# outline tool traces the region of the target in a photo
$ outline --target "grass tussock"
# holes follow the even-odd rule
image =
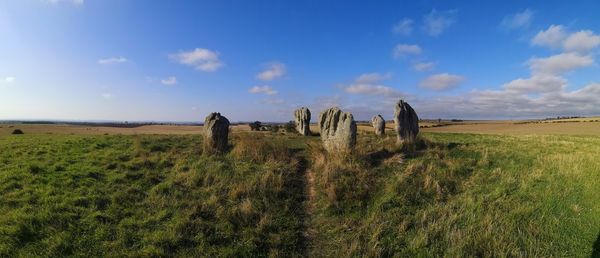
[[[293,161],[292,153],[284,140],[280,139],[273,139],[261,134],[239,134],[233,139],[234,145],[231,151],[231,153],[234,157],[242,160],[246,160],[254,162],[283,162],[287,163]]]
[[[600,177],[600,164],[589,156],[590,150],[600,150],[591,143],[585,143],[579,138],[545,137],[520,137],[430,134],[410,148],[381,143],[387,139],[364,136],[354,154],[343,158],[328,154],[317,146],[311,147],[311,158],[316,174],[317,205],[311,223],[318,229],[310,250],[313,256],[354,257],[386,257],[390,256],[421,257],[457,256],[478,257],[509,256],[518,257],[563,255],[585,257],[592,253],[592,244],[600,230],[600,221],[593,211],[600,211],[600,204],[591,197],[599,194],[591,189],[600,186],[596,180],[593,187],[587,180]],[[576,241],[582,234],[587,241]],[[588,192],[587,198],[576,193]],[[586,229],[584,224],[596,226]],[[538,148],[539,144],[547,147],[543,149]],[[566,153],[567,149],[575,153]]]

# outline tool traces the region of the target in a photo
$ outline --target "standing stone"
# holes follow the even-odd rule
[[[385,122],[384,118],[380,115],[379,115],[372,117],[372,121],[371,121],[374,128],[374,131],[377,136],[383,136],[385,133]]]
[[[398,139],[398,143],[411,143],[415,141],[418,133],[419,132],[418,117],[416,113],[410,105],[402,100],[400,100],[396,105],[395,109],[394,118],[395,125]]]
[[[305,136],[307,136],[311,135],[310,126],[311,114],[309,109],[305,107],[302,107],[302,108],[295,110],[294,114],[296,130],[301,134]]]
[[[348,152],[352,150],[356,143],[356,137],[357,127],[352,114],[348,112],[342,112],[339,108],[336,107],[330,108],[320,113],[318,122],[322,141],[326,150],[330,152]]]
[[[228,139],[229,127],[230,123],[228,119],[219,113],[214,113],[214,112],[206,117],[204,125],[204,151],[209,154],[216,153],[223,153],[227,151],[228,145]]]

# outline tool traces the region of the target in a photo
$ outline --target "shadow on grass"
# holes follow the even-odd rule
[[[600,231],[595,242],[594,243],[592,252],[591,257],[594,258],[600,258]]]
[[[370,166],[379,166],[382,162],[384,160],[390,158],[396,154],[396,152],[390,151],[387,150],[387,149],[383,149],[378,151],[372,152],[367,154],[367,159],[369,162]]]
[[[399,149],[391,149],[393,150],[383,149],[367,153],[366,157],[369,162],[370,166],[378,166],[385,160],[394,156],[398,154],[403,154],[405,158],[416,158],[424,155],[427,151],[431,149],[452,150],[462,145],[463,144],[454,142],[446,143],[438,143],[423,139],[419,139],[415,142],[410,144],[405,144]]]

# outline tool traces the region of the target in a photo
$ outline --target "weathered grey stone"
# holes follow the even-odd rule
[[[229,127],[230,123],[228,119],[219,113],[212,113],[206,117],[204,125],[204,151],[209,154],[216,153],[222,153],[227,151],[228,145],[228,139]]]
[[[307,136],[311,135],[310,126],[311,114],[309,109],[305,107],[302,107],[302,108],[295,110],[294,114],[296,130],[301,134],[305,136]]]
[[[379,136],[383,136],[385,133],[385,122],[384,118],[380,115],[377,115],[372,118],[372,126],[373,124],[375,134]]]
[[[356,143],[356,137],[357,127],[352,114],[348,112],[344,113],[339,108],[336,107],[330,108],[320,113],[318,122],[322,141],[326,150],[332,152],[348,152],[352,150]]]
[[[401,100],[395,105],[395,110],[394,117],[395,127],[397,134],[398,143],[411,143],[415,141],[419,130],[418,117],[416,113],[410,105],[402,100]]]

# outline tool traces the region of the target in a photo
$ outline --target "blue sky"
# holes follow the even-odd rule
[[[597,16],[600,6],[597,2],[537,1],[377,1],[157,1],[122,0],[0,0],[0,119],[126,120],[131,121],[202,121],[209,112],[219,111],[233,121],[290,121],[294,108],[308,106],[315,116],[324,108],[338,106],[353,113],[356,119],[367,120],[378,113],[391,120],[394,102],[401,98],[408,100],[422,118],[528,118],[567,115],[600,115],[600,70],[595,61],[600,45],[600,20]]]

